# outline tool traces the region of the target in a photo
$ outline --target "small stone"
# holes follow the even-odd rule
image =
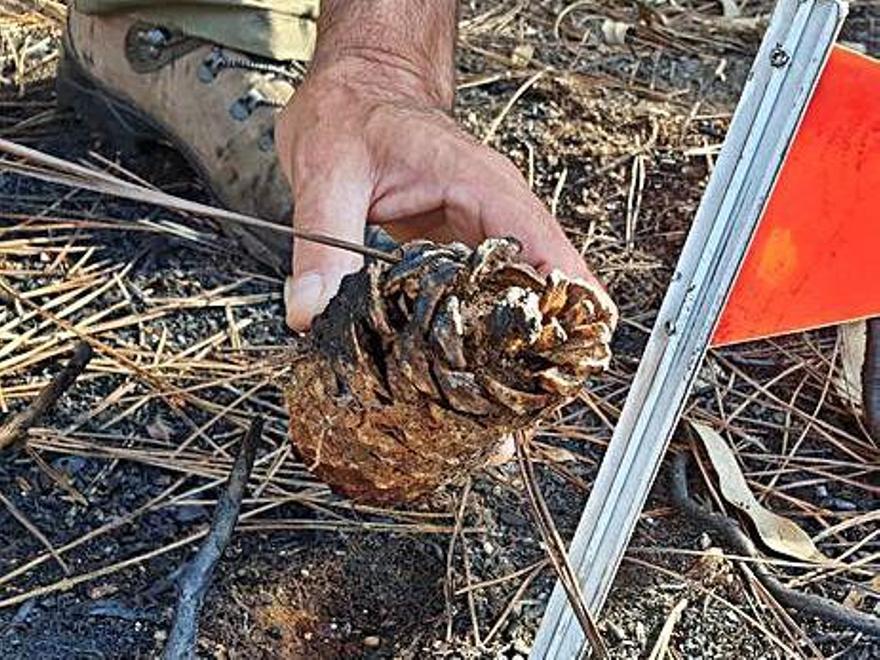
[[[712,542],[711,538],[708,533],[704,532],[699,536],[698,545],[701,550],[708,550],[712,546]]]
[[[375,649],[380,647],[381,643],[380,637],[373,635],[363,638],[363,645],[367,648]]]
[[[304,578],[308,578],[310,575],[309,569],[304,568],[300,570],[300,576]]]
[[[153,636],[155,641],[161,643],[167,639],[167,635],[166,631],[159,629],[154,632]]]
[[[491,555],[494,551],[494,547],[492,543],[486,540],[483,544],[483,550],[486,555]]]

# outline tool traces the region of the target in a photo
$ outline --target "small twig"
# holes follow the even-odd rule
[[[216,566],[230,540],[238,518],[244,493],[254,464],[257,446],[261,437],[263,422],[261,417],[256,417],[243,439],[224,491],[218,501],[209,533],[196,555],[183,571],[178,585],[179,595],[174,620],[164,651],[164,659],[171,660],[194,658],[200,611]]]
[[[75,348],[73,356],[64,369],[49,382],[27,408],[13,416],[0,429],[0,450],[4,449],[17,441],[47,413],[61,396],[66,392],[86,367],[93,355],[91,347],[85,343],[78,343]]]
[[[880,636],[880,618],[849,608],[829,599],[817,595],[799,592],[784,585],[773,575],[763,563],[755,563],[752,569],[758,580],[779,603],[806,615],[814,616],[838,625],[854,629],[875,636]],[[679,453],[673,459],[672,480],[672,496],[676,504],[689,516],[700,523],[714,529],[736,553],[750,557],[758,557],[758,552],[754,544],[742,530],[736,521],[726,516],[708,511],[689,496],[687,484],[687,454]]]
[[[460,498],[460,502],[456,512],[453,532],[451,535],[447,551],[446,566],[446,578],[444,584],[445,604],[447,623],[446,638],[448,642],[452,639],[454,610],[453,605],[454,586],[453,581],[453,566],[455,547],[457,541],[462,531],[464,515],[472,481],[468,480],[463,489]]]
[[[484,640],[486,646],[501,630],[504,625],[508,620],[516,605],[520,600],[534,580],[546,567],[549,562],[547,560],[543,560],[531,566],[529,571],[516,590],[504,609],[488,632]]]
[[[0,492],[0,501],[7,509],[12,516],[47,549],[66,575],[70,573],[69,568],[50,541],[13,503]]]
[[[668,655],[669,646],[675,626],[679,620],[683,611],[688,607],[688,601],[686,598],[682,598],[673,608],[668,615],[666,620],[648,657],[648,660],[660,660]]]
[[[89,505],[89,501],[71,482],[71,478],[67,473],[55,468],[47,462],[41,455],[37,449],[31,446],[30,441],[24,448],[25,453],[33,460],[37,468],[58,487],[67,493],[72,500],[84,507]]]
[[[478,648],[482,647],[483,643],[476,606],[476,602],[473,590],[468,590],[466,595],[474,640],[474,644]],[[469,552],[466,536],[462,534],[460,539],[465,577],[467,586],[471,585],[473,581],[470,563]]]
[[[611,656],[600,634],[595,620],[586,605],[577,576],[570,564],[563,543],[538,485],[526,444],[527,440],[524,433],[519,433],[516,442],[518,462],[537,526],[547,547],[549,557],[559,580],[565,591],[572,608],[595,655],[600,660],[605,660]]]
[[[495,135],[506,117],[520,98],[541,78],[548,73],[549,69],[541,69],[524,82],[515,92],[499,114],[493,120],[482,140],[482,144],[488,144]]]

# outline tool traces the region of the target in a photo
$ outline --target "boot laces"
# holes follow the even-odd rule
[[[242,56],[228,55],[221,47],[215,47],[199,69],[199,78],[204,82],[211,82],[222,69],[240,69],[253,71],[269,75],[273,75],[293,83],[300,83],[306,70],[299,63],[292,61],[286,65],[256,60]]]

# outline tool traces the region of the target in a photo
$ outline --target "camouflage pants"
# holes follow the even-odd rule
[[[178,29],[190,36],[207,40],[227,47],[278,60],[309,59],[314,46],[319,0],[74,0],[76,10],[91,14],[129,13],[140,19]]]

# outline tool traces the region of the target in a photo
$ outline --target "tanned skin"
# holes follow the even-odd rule
[[[472,245],[489,236],[514,236],[523,243],[526,258],[545,273],[553,268],[594,281],[585,262],[539,199],[533,195],[520,172],[508,159],[465,134],[450,116],[455,90],[454,62],[457,0],[324,0],[318,25],[317,47],[308,75],[276,123],[276,140],[281,163],[291,185],[295,201],[294,226],[362,243],[366,222],[386,226],[399,240],[425,236],[437,240],[458,240]],[[293,272],[285,291],[288,324],[296,330],[305,330],[337,290],[343,276],[360,268],[361,258],[345,251],[297,240],[294,247]]]

